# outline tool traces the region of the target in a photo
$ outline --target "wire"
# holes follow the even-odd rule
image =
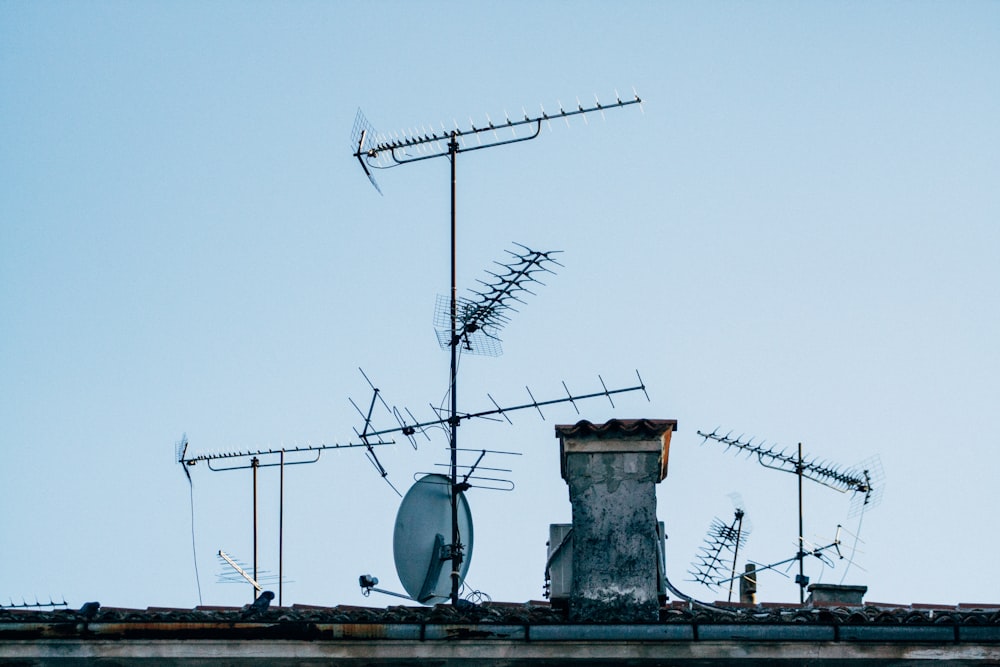
[[[198,566],[195,533],[195,516],[194,503],[193,482],[192,478],[183,461],[182,460],[181,465],[189,483],[190,511],[191,527],[192,552],[199,602],[199,606],[203,605],[201,585],[200,584],[200,576]]]
[[[664,573],[664,582],[667,588],[675,595],[686,601],[690,604],[714,610],[733,614],[738,613],[736,610],[718,606],[710,603],[699,601],[685,594],[675,587]]]
[[[848,563],[840,580],[840,584],[843,584],[847,574],[854,562],[854,557],[857,550],[858,544],[860,537],[859,537],[865,513],[865,506],[863,506],[859,514],[858,528],[854,534],[854,540],[851,549],[850,556],[848,559]]]

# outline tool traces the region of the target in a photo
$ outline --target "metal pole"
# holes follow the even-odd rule
[[[733,559],[732,572],[728,595],[728,601],[731,602],[733,589],[733,582],[736,578],[736,571],[738,559],[738,553],[742,527],[742,522],[744,514],[743,510],[737,509],[736,512],[736,534]]]
[[[798,444],[798,457],[796,471],[798,479],[798,519],[799,551],[798,553],[799,567],[800,604],[804,604],[805,583],[804,568],[804,539],[803,516],[803,466],[802,445],[800,441]]]
[[[255,581],[258,579],[258,551],[257,528],[258,517],[257,512],[257,475],[259,464],[259,458],[253,457],[251,461],[251,466],[253,474],[253,577]]]
[[[454,131],[449,146],[451,169],[451,280],[450,305],[451,342],[450,379],[451,388],[450,415],[450,494],[452,535],[451,544],[451,603],[457,606],[459,589],[459,571],[462,560],[457,510],[457,429],[458,425],[457,408],[457,355],[458,343],[457,321],[456,210],[456,164],[459,145]]]
[[[284,456],[285,452],[283,448],[280,453],[280,472],[279,495],[279,590],[279,600],[278,607],[282,606],[283,578],[283,502]]]

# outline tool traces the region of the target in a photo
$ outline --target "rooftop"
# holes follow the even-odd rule
[[[320,607],[296,605],[252,613],[249,608],[199,607],[192,609],[149,608],[144,610],[111,608],[83,611],[0,610],[0,655],[24,665],[61,665],[100,658],[138,664],[172,665],[249,663],[272,664],[415,665],[427,659],[450,665],[548,665],[566,660],[593,659],[601,665],[724,665],[739,657],[744,664],[877,665],[915,665],[942,659],[953,665],[1000,664],[1000,604],[906,605],[871,603],[858,606],[718,603],[708,606],[678,601],[662,606],[656,623],[568,623],[565,613],[543,602],[489,603],[473,606]]]

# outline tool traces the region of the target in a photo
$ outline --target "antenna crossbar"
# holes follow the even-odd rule
[[[593,106],[584,106],[578,102],[577,107],[567,110],[560,105],[559,112],[547,113],[542,107],[540,115],[530,116],[525,112],[521,119],[513,120],[508,116],[504,121],[495,123],[489,119],[484,126],[478,127],[470,121],[470,129],[462,129],[431,131],[424,129],[393,137],[376,133],[359,108],[352,134],[353,155],[359,160],[366,174],[381,194],[369,168],[386,168],[412,162],[531,140],[539,136],[542,123],[556,119],[588,114],[642,103],[641,98],[635,93],[633,98],[624,100],[617,96],[615,102],[603,105],[598,99]],[[515,136],[510,139],[500,139],[497,130],[510,129]],[[517,137],[517,128],[529,127],[530,134]],[[420,151],[429,151],[425,154],[410,155],[406,150],[411,148]],[[465,139],[474,137],[478,141],[473,145]]]
[[[764,442],[754,443],[753,439],[743,440],[741,436],[732,439],[729,434],[721,435],[716,431],[710,433],[696,432],[706,440],[712,440],[752,455],[757,456],[758,462],[765,467],[794,474],[802,473],[804,477],[843,492],[850,491],[868,493],[872,490],[872,480],[868,471],[857,471],[840,467],[827,462],[812,460],[801,460],[797,455],[788,454],[773,447],[767,447]]]
[[[495,415],[501,415],[506,417],[506,413],[532,408],[538,410],[541,415],[540,407],[564,403],[568,403],[600,397],[610,398],[612,395],[638,391],[646,391],[645,385],[640,383],[639,385],[608,390],[605,386],[601,391],[585,394],[568,396],[554,399],[539,401],[532,398],[531,402],[508,407],[498,407],[477,412],[465,413],[459,413],[454,417],[440,418],[428,421],[411,424],[401,427],[397,427],[370,432],[369,436],[381,436],[412,429],[417,430],[451,423],[453,419],[459,421],[476,418],[483,418]],[[496,405],[495,399],[490,399]]]
[[[269,456],[279,456],[283,454],[308,453],[313,452],[317,454],[315,458],[309,460],[286,462],[283,465],[292,465],[306,463],[312,463],[318,460],[321,452],[333,449],[344,449],[394,444],[392,441],[379,440],[378,442],[341,444],[337,443],[264,449],[243,451],[244,450],[201,454],[189,457],[182,456],[178,462],[189,466],[193,466],[202,461],[208,462],[211,469],[217,471],[244,469],[251,466],[236,466],[217,468],[211,466],[211,461]],[[256,467],[268,467],[282,465],[278,463],[261,463]]]

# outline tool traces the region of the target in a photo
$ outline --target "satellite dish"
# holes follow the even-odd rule
[[[450,598],[452,587],[450,548],[452,531],[451,508],[451,480],[444,475],[429,474],[420,478],[407,492],[399,508],[394,527],[393,548],[396,571],[402,585],[411,598],[423,604],[430,605],[447,602]],[[464,549],[464,557],[459,570],[459,582],[464,581],[471,560],[473,548],[473,530],[471,514],[464,494],[458,491],[456,503],[459,535]]]

